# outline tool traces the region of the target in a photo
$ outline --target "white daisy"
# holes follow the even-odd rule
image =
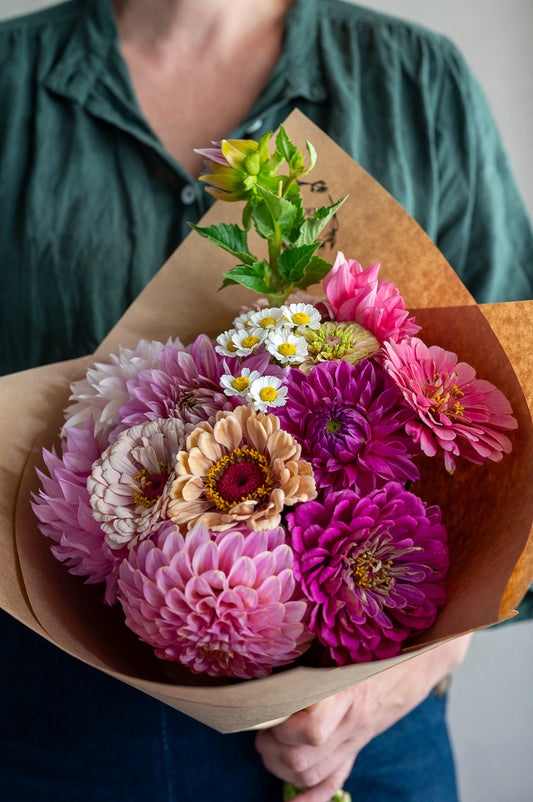
[[[250,327],[252,330],[258,327],[266,331],[270,331],[274,329],[278,329],[282,326],[287,325],[287,319],[284,317],[281,309],[275,307],[261,310],[253,314],[250,319]]]
[[[321,321],[321,316],[318,310],[312,304],[302,303],[292,303],[287,305],[283,305],[280,309],[281,312],[289,322],[292,325],[298,330],[303,327],[309,328],[315,330],[319,328]]]
[[[237,333],[237,329],[230,329],[221,333],[216,339],[215,351],[225,356],[235,357],[237,354],[237,347],[234,341],[234,338]]]
[[[261,329],[256,328],[252,330],[244,329],[236,330],[232,338],[232,342],[236,349],[232,356],[244,357],[254,353],[258,347],[263,341],[266,333]]]
[[[243,368],[238,375],[224,374],[220,379],[220,384],[226,395],[247,398],[249,393],[250,384],[260,377],[260,373],[256,370],[251,370],[248,368]]]
[[[267,375],[257,379],[250,384],[249,393],[250,400],[256,411],[265,412],[272,407],[277,407],[285,405],[288,391],[287,387],[282,385],[282,381],[276,377]]]
[[[304,338],[295,334],[286,327],[277,331],[270,332],[264,344],[269,353],[281,364],[294,363],[300,363],[306,358],[308,351],[307,342]]]

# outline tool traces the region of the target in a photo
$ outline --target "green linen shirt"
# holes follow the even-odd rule
[[[0,265],[2,272],[1,372],[8,372],[91,352],[186,234],[188,220],[197,221],[210,202],[203,188],[165,150],[140,112],[121,51],[109,0],[76,0],[0,25],[0,233]],[[533,297],[533,237],[486,100],[457,50],[448,40],[421,28],[338,0],[296,0],[287,18],[282,57],[249,116],[230,136],[257,136],[276,127],[297,106],[387,188],[421,224],[480,302]]]

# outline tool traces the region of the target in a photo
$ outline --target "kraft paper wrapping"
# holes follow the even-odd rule
[[[232,266],[231,258],[194,233],[185,240],[93,355],[0,378],[2,443],[0,511],[1,606],[13,616],[72,655],[224,733],[252,728],[289,715],[443,641],[511,617],[533,577],[533,451],[531,413],[533,406],[533,301],[479,307],[426,235],[389,194],[299,112],[293,112],[284,126],[301,149],[309,138],[320,154],[311,185],[305,188],[307,204],[319,206],[350,195],[328,233],[324,256],[332,261],[338,249],[365,265],[381,261],[381,277],[394,281],[422,327],[421,336],[428,345],[439,344],[475,366],[479,377],[493,381],[509,397],[520,426],[511,436],[514,451],[501,462],[480,467],[461,462],[450,479],[438,457],[421,463],[422,477],[416,491],[430,503],[440,503],[448,531],[451,561],[447,602],[430,631],[417,639],[397,658],[339,668],[290,667],[264,679],[230,682],[195,676],[173,664],[161,661],[124,626],[120,609],[104,607],[102,586],[86,586],[52,557],[47,539],[40,535],[30,505],[30,494],[39,487],[34,465],[41,464],[41,449],[56,444],[71,381],[81,377],[90,363],[117,351],[119,345],[133,347],[142,338],[165,340],[178,334],[186,344],[202,331],[214,336],[228,326],[241,306],[253,298],[245,289],[231,287],[219,293],[222,271]],[[201,223],[239,220],[240,205],[216,202]]]

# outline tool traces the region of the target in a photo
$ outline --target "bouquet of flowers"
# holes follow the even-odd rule
[[[261,292],[273,306],[245,310],[214,341],[202,333],[187,348],[178,340],[140,343],[89,369],[86,378],[72,385],[71,406],[67,409],[62,452],[46,451],[42,487],[33,504],[55,556],[88,582],[105,582],[107,603],[121,602],[127,625],[164,660],[178,661],[194,672],[243,679],[262,677],[304,655],[316,639],[322,648],[312,650],[320,665],[338,665],[394,657],[408,638],[431,627],[446,598],[447,536],[439,508],[416,495],[420,456],[441,458],[452,476],[457,458],[476,464],[499,460],[512,449],[507,433],[518,426],[508,400],[491,382],[477,378],[475,369],[438,345],[426,345],[395,284],[378,277],[379,263],[366,268],[339,253],[333,266],[317,255],[317,236],[339,208],[339,202],[304,215],[297,180],[310,170],[282,127],[273,154],[269,153],[270,133],[259,142],[226,140],[219,149],[207,150],[210,190],[222,200],[244,200],[243,226],[222,224],[194,229],[244,262],[225,273],[223,285],[238,282]],[[252,225],[267,243],[268,259],[260,260],[248,248],[247,229]],[[321,277],[325,300],[290,302],[290,293],[306,290]],[[316,152],[308,142],[311,167]]]
[[[306,160],[287,135],[290,120],[275,139],[226,143],[205,153],[210,168],[204,179],[216,196],[245,203],[238,222],[221,223],[218,203],[132,307],[93,357],[8,377],[2,384],[8,404],[23,409],[1,501],[3,530],[16,533],[2,540],[4,562],[3,607],[74,655],[224,732],[254,727],[307,706],[443,640],[510,616],[531,579],[532,462],[531,420],[524,394],[498,338],[508,347],[525,307],[508,305],[482,313],[413,221],[346,156],[327,175],[332,184],[352,187],[360,227],[343,236],[344,253],[356,253],[367,267],[339,252],[332,267],[318,252],[318,238],[338,217],[343,200],[308,212],[302,186],[316,155],[310,144]],[[36,481],[38,454],[61,428],[60,444],[46,452]],[[522,377],[529,375],[528,348],[512,361]],[[321,154],[334,148],[318,129],[310,129]],[[461,305],[461,329],[450,325],[450,300]],[[384,279],[370,254],[379,248],[388,269]],[[209,285],[222,275],[227,290],[218,297]],[[256,244],[267,241],[267,258],[256,257]],[[399,270],[419,259],[425,272]],[[32,505],[45,538],[36,536]],[[116,617],[101,601],[124,611]],[[178,669],[170,681],[165,666]],[[25,389],[39,386],[39,398]],[[254,303],[250,288],[263,297]]]

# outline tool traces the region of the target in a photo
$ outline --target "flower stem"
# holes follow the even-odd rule
[[[296,797],[301,793],[303,789],[299,789],[291,783],[284,783],[284,791],[283,802],[288,802]],[[343,790],[338,790],[331,799],[330,802],[352,802],[351,794]]]

